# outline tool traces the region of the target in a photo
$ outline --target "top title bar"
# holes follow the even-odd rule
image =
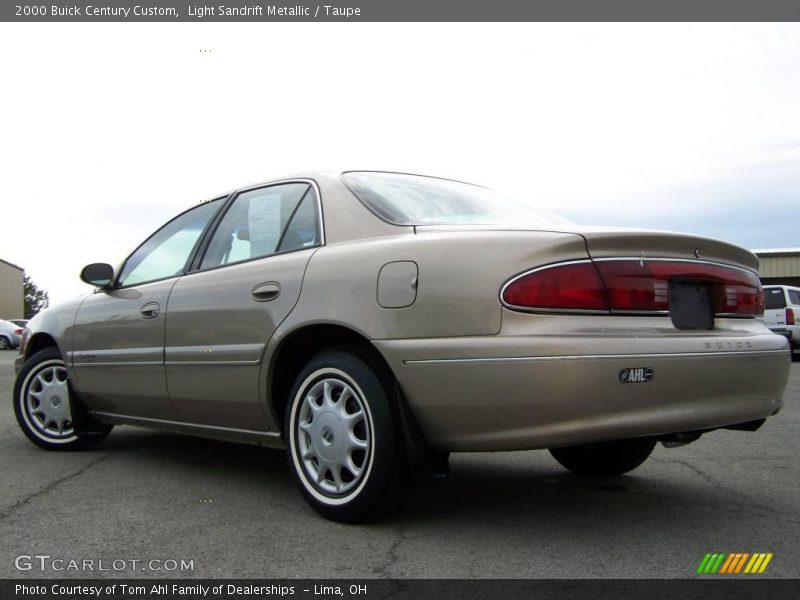
[[[341,2],[294,4],[259,2],[238,2],[136,1],[90,0],[65,2],[60,0],[37,3],[9,2],[5,0],[0,5],[0,21],[5,22],[203,22],[292,22],[312,21],[387,22],[457,22],[612,21],[632,22],[643,21],[726,21],[730,22],[749,21],[767,22],[800,20],[800,0],[466,0],[348,0]]]

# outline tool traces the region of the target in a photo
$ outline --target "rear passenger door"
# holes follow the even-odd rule
[[[265,387],[261,381],[265,347],[276,328],[292,309],[298,300],[305,268],[315,250],[322,242],[322,230],[317,189],[311,181],[290,181],[240,192],[230,204],[191,272],[179,280],[173,288],[168,302],[165,344],[166,376],[170,399],[182,419],[186,422],[257,431],[267,430],[269,425]]]

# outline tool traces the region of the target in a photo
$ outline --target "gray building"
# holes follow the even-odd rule
[[[760,264],[759,271],[761,279],[764,284],[777,284],[797,286],[800,287],[800,248],[784,248],[780,249],[761,249],[752,251],[759,257]]]
[[[24,318],[24,304],[23,269],[11,263],[0,259],[0,319],[20,318]]]

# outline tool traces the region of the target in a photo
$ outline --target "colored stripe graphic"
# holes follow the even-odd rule
[[[731,553],[732,558],[731,563],[725,573],[734,573],[740,561],[741,557],[741,553]]]
[[[710,559],[711,555],[712,554],[706,553],[705,556],[698,567],[696,571],[698,573],[704,573],[705,568]]]
[[[725,558],[726,554],[724,553],[707,553],[701,562],[697,569],[697,573],[716,573]]]
[[[704,573],[711,573],[712,569],[718,558],[719,554],[715,553],[713,554],[712,554],[710,559],[706,565],[704,571]]]
[[[771,560],[773,556],[773,553],[767,553],[767,554],[764,560],[761,564],[760,568],[758,572],[759,574],[764,572],[767,566]]]
[[[751,559],[747,565],[744,571],[747,574],[754,572],[756,568],[760,565],[760,563],[763,559],[764,555],[756,553],[757,554],[753,554]]]
[[[719,573],[727,573],[733,561],[735,555],[733,554],[729,554],[727,559],[720,570]]]
[[[725,553],[720,553],[710,572],[715,574],[721,565],[726,555]]]
[[[764,573],[769,563],[773,557],[773,553],[706,553],[696,571],[699,574],[759,574]]]
[[[734,572],[739,573],[744,565],[749,555],[749,553],[744,553],[740,555],[741,557],[738,563]]]

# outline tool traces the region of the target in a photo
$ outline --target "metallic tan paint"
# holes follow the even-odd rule
[[[504,309],[503,328],[499,336],[375,341],[401,383],[408,402],[427,438],[439,447],[452,450],[501,450],[537,448],[717,427],[767,417],[778,411],[788,378],[789,360],[785,340],[765,330],[753,319],[719,319],[715,331],[676,331],[668,317],[611,317],[521,314]],[[652,382],[622,386],[616,378],[620,368],[651,367],[656,371]]]
[[[410,306],[416,301],[419,271],[417,264],[411,261],[394,261],[386,264],[379,270],[376,295],[378,305],[382,308],[405,308]]]
[[[76,376],[74,383],[80,394],[95,409],[114,413],[131,414],[154,418],[176,418],[177,414],[168,396],[163,357],[167,301],[171,290],[177,281],[177,277],[127,288],[100,291],[87,297],[78,310],[71,342],[67,348],[67,362],[71,364]],[[142,318],[141,307],[156,302],[161,310],[155,318]]]
[[[444,450],[495,450],[535,448],[718,427],[769,416],[779,409],[789,370],[787,342],[754,319],[717,319],[714,331],[677,330],[665,316],[591,316],[518,313],[501,306],[499,290],[512,276],[539,266],[564,261],[610,257],[702,259],[754,270],[759,263],[750,252],[725,242],[681,234],[601,228],[558,227],[564,231],[527,230],[521,227],[453,226],[404,227],[387,224],[368,211],[343,184],[338,174],[309,173],[291,177],[313,180],[320,190],[325,241],[322,247],[253,260],[128,289],[103,292],[46,311],[29,324],[32,335],[49,334],[59,343],[79,393],[102,420],[280,447],[280,428],[269,393],[275,356],[288,336],[316,324],[339,324],[368,339],[391,367],[409,406],[431,445]],[[379,274],[388,264],[416,264],[417,292],[409,306],[387,308],[379,305]],[[625,385],[616,380],[620,368],[651,367],[656,371],[651,382]],[[389,281],[387,306],[406,304],[405,274]],[[159,301],[163,314],[144,323],[137,310],[148,301]],[[276,285],[280,295],[266,302],[252,297],[252,290],[262,284]]]
[[[169,298],[165,348],[166,371],[170,397],[182,420],[196,423],[248,429],[268,429],[265,390],[258,385],[266,341],[294,307],[300,294],[304,271],[316,248],[297,251],[185,275],[175,285]],[[264,302],[254,300],[252,290],[264,282],[279,282],[281,292],[272,300]]]

